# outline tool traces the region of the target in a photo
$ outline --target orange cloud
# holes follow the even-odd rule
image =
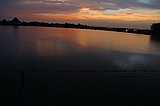
[[[42,12],[40,11],[37,13],[29,14],[25,14],[17,15],[18,17],[23,18],[35,19],[35,20],[39,19],[40,20],[47,20],[51,21],[54,20],[58,20],[66,22],[66,21],[81,20],[96,20],[94,19],[102,20],[106,20],[129,21],[159,21],[160,19],[159,15],[160,13],[159,11],[153,10],[147,10],[143,9],[135,10],[126,9],[105,11],[95,10],[91,10],[90,8],[82,7],[84,8],[80,8],[79,11],[66,12],[56,11],[52,11],[47,12],[43,11]]]
[[[81,8],[80,11],[86,11],[90,10],[90,8]]]

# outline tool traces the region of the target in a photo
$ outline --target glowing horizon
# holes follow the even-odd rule
[[[138,0],[134,1],[128,0],[79,0],[28,0],[1,0],[0,3],[0,19],[5,18],[5,17],[10,18],[15,16],[23,20],[39,20],[53,22],[69,22],[86,24],[90,25],[107,26],[128,27],[147,28],[154,22],[159,22],[160,20],[160,1],[156,0]]]

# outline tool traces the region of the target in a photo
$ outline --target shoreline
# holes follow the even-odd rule
[[[5,19],[4,18],[1,22],[0,20],[0,25],[16,26],[32,26],[47,27],[53,27],[68,28],[83,29],[99,30],[108,31],[120,32],[131,33],[137,34],[152,35],[153,33],[153,31],[149,29],[144,29],[128,28],[124,28],[108,27],[92,26],[85,25],[78,23],[79,24],[69,23],[51,23],[41,22],[33,21],[31,22],[19,21],[19,19],[15,17],[12,19],[14,20],[8,21]]]
[[[74,27],[68,26],[65,24],[56,24],[58,23],[54,24],[52,23],[48,25],[35,25],[27,24],[29,25],[25,24],[0,24],[2,26],[31,26],[35,27],[33,26],[42,27],[46,27],[61,28],[68,28],[81,29],[96,30],[106,31],[121,32],[126,33],[141,34],[148,35],[152,35],[152,31],[147,29],[145,30],[141,29],[137,29],[123,28],[117,28],[103,27],[91,26],[83,25],[81,25],[86,27],[82,27],[78,25],[72,24],[68,24],[70,25],[74,25]]]

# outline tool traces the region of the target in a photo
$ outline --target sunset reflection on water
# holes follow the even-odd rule
[[[150,36],[140,35],[136,34],[122,33],[118,32],[100,31],[89,30],[75,29],[63,29],[55,28],[52,30],[48,30],[51,32],[46,32],[49,34],[44,35],[42,39],[40,39],[36,40],[37,53],[41,55],[52,55],[65,54],[69,52],[73,52],[76,49],[82,50],[94,48],[106,49],[125,52],[138,53],[152,53],[152,45],[150,45]]]

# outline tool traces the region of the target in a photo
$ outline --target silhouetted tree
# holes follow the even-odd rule
[[[151,30],[160,30],[160,23],[153,23],[151,26]]]
[[[6,19],[4,19],[0,22],[6,22]]]
[[[21,20],[20,22],[19,19],[15,17],[14,17],[12,21],[11,22],[12,24],[16,26],[21,24]]]
[[[81,24],[79,23],[76,25],[81,26]]]
[[[12,21],[13,22],[20,22],[18,18],[14,17]]]
[[[152,35],[159,37],[160,37],[160,23],[154,23],[151,25]]]
[[[4,25],[5,24],[8,22],[4,19],[1,21],[0,20],[0,24]]]

